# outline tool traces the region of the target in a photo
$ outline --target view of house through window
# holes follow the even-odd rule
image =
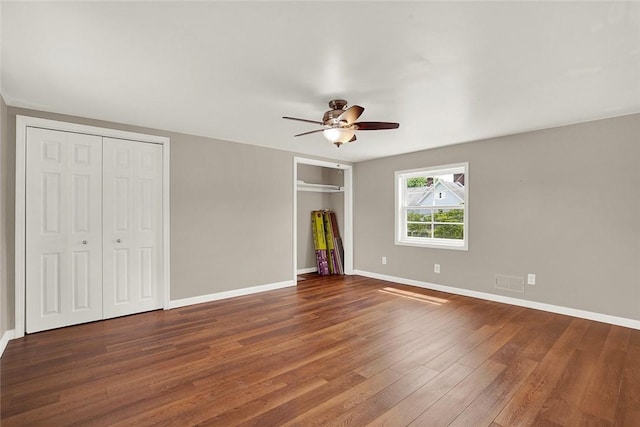
[[[467,164],[459,164],[432,168],[396,172],[396,244],[444,247],[459,249],[467,249],[466,229],[467,195]]]

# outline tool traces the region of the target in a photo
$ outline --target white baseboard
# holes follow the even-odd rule
[[[233,290],[183,299],[169,301],[169,309],[214,301],[224,299],[247,295],[262,292],[279,289],[287,287],[295,286],[295,282],[291,280],[281,282]]]
[[[408,285],[465,296],[529,308],[560,314],[616,325],[640,330],[640,320],[626,318],[583,310],[549,304],[494,294],[419,281],[365,271],[359,270],[354,270],[353,274],[371,278],[393,282]]]
[[[2,355],[9,341],[14,338],[14,331],[12,328],[11,330],[7,330],[0,339],[0,357],[2,357]]]
[[[296,274],[301,274],[312,273],[317,272],[317,267],[311,267],[307,268],[298,269]]]

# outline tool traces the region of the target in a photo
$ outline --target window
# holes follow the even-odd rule
[[[468,178],[467,173],[468,163],[442,166],[395,172],[396,196],[396,233],[395,244],[402,245],[432,247],[467,250],[468,244],[468,202]]]

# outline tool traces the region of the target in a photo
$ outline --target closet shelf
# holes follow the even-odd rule
[[[321,192],[334,193],[340,192],[344,192],[344,187],[336,185],[322,184],[306,183],[303,181],[297,180],[297,191]]]

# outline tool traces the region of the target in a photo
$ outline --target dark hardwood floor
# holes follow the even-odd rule
[[[1,426],[133,425],[304,426],[318,425],[425,426],[640,426],[640,331],[570,317],[394,284],[356,276],[323,278],[306,274],[300,286],[166,311],[159,311],[29,335],[10,342],[1,360]]]

